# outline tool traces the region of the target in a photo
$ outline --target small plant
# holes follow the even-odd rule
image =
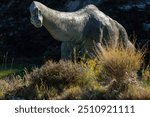
[[[145,83],[150,85],[150,66],[147,66],[146,68],[142,70],[142,81]]]

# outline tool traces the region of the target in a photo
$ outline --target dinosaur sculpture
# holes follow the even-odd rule
[[[125,48],[134,49],[134,47],[130,41],[129,42],[127,34],[123,26],[121,25],[116,21],[112,19],[99,10],[96,6],[92,5],[88,5],[78,11],[74,12],[62,12],[51,9],[39,2],[35,1],[33,1],[30,6],[31,19],[31,23],[37,28],[39,28],[43,25],[53,37],[55,39],[62,42],[61,49],[61,58],[64,59],[71,59],[74,52],[74,47],[76,50],[76,55],[80,56],[84,56],[85,52],[88,57],[94,53],[94,48],[95,44],[97,45],[106,44],[106,42],[109,46],[116,47],[119,42],[122,42]]]

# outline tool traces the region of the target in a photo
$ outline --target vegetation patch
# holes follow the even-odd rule
[[[77,61],[71,62],[73,61],[62,61],[56,62],[49,60],[43,65],[39,68],[34,68],[31,72],[25,71],[24,76],[13,76],[10,80],[6,79],[0,80],[0,95],[1,99],[150,99],[150,86],[149,82],[150,74],[150,68],[148,67],[141,68],[143,63],[143,59],[144,53],[140,51],[133,51],[126,49],[124,49],[121,45],[116,48],[103,47],[103,51],[100,51],[100,48],[97,48],[96,55],[97,53],[97,58],[90,60],[82,60],[78,62]],[[142,74],[139,79],[137,72],[141,69]]]
[[[30,64],[5,64],[5,67],[4,65],[0,65],[0,79],[8,77],[12,75],[21,75],[22,76],[23,75],[25,70],[28,69],[29,71],[36,65]]]

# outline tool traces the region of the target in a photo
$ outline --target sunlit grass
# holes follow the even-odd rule
[[[0,78],[2,78],[9,75],[18,73],[19,72],[23,70],[17,69],[9,69],[7,70],[0,70]]]
[[[142,81],[145,83],[150,85],[150,66],[147,66],[146,68],[142,70]]]
[[[6,68],[2,68],[2,65],[0,65],[0,78],[2,78],[12,75],[22,75],[24,71],[24,70],[28,69],[29,72],[32,68],[33,67],[35,66],[31,64],[13,64],[13,66],[9,64],[8,65],[7,63]]]
[[[149,82],[150,74],[150,68],[148,67],[145,69],[140,67],[143,63],[143,57],[144,53],[140,50],[132,51],[134,50],[125,49],[121,46],[116,47],[118,48],[103,47],[103,51],[97,53],[97,57],[93,59],[89,59],[78,61],[72,62],[74,61],[65,61],[61,60],[56,62],[49,60],[43,65],[39,68],[35,68],[31,71],[25,71],[23,76],[18,75],[11,77],[11,80],[6,80],[4,79],[0,80],[0,99],[12,99],[12,97],[24,99],[150,99],[150,86]],[[138,80],[137,73],[142,68],[142,73],[141,80]],[[18,72],[16,70],[20,70],[24,67],[17,68],[12,72]],[[6,73],[2,70],[3,74],[10,74],[6,69]]]

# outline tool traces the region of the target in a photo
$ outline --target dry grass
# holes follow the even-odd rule
[[[139,83],[140,84],[136,85],[138,84],[134,85],[135,84],[129,85],[128,89],[121,93],[120,92],[119,99],[131,99],[129,100],[133,99],[136,100],[134,99],[139,100],[150,99],[150,86],[145,86]]]
[[[142,70],[142,81],[145,83],[150,85],[150,66],[147,66],[146,68]]]
[[[143,53],[140,51],[134,52],[133,50],[125,49],[119,46],[120,47],[115,48],[111,48],[107,47],[104,48],[102,53],[97,54],[100,64],[102,64],[102,74],[109,78],[114,79],[114,77],[117,81],[118,82],[122,82],[126,76],[130,77],[130,78],[135,76],[131,76],[133,75],[139,70],[143,61]]]
[[[0,99],[5,99],[9,98],[14,99],[15,95],[14,92],[16,92],[18,88],[22,88],[23,87],[28,86],[27,81],[25,81],[22,79],[20,78],[22,77],[17,77],[19,78],[15,77],[17,78],[2,80],[0,80]],[[14,93],[9,93],[12,92]]]
[[[9,91],[7,90],[10,89],[10,85],[8,84],[9,83],[4,80],[1,80],[0,83],[0,99],[4,98],[5,92]]]
[[[54,62],[49,60],[44,65],[39,68],[35,68],[32,72],[29,73],[26,71],[23,77],[18,76],[13,78],[12,80],[0,80],[0,95],[1,99],[60,99],[150,99],[150,86],[149,82],[150,74],[150,68],[148,67],[142,71],[143,75],[142,74],[142,79],[140,82],[137,78],[137,72],[140,68],[143,61],[143,52],[137,50],[137,52],[122,48],[122,46],[118,46],[118,48],[111,48],[107,47],[103,48],[102,53],[98,52],[97,55],[98,57],[96,59],[77,62],[65,61]]]
[[[95,65],[93,60],[92,60],[85,63],[74,63],[70,61],[58,61],[60,62],[47,61],[41,68],[37,68],[35,69],[30,73],[26,72],[24,76],[25,77],[19,78],[19,75],[16,79],[22,79],[22,82],[18,83],[15,87],[11,85],[13,90],[9,91],[5,91],[4,99],[11,99],[15,97],[22,99],[96,99],[99,94],[101,94],[97,91],[100,91],[102,93],[105,91],[103,87],[99,84],[97,79],[98,79],[96,71]]]
[[[98,57],[98,63],[102,65],[101,66],[100,76],[106,84],[104,85],[108,85],[108,89],[106,95],[107,98],[110,99],[142,99],[150,98],[149,93],[146,92],[148,91],[144,89],[144,87],[140,81],[138,81],[137,73],[140,69],[143,62],[144,52],[143,52],[140,50],[135,51],[127,49],[124,49],[123,46],[119,45],[117,48],[103,47],[105,48],[99,47],[97,48],[98,52],[96,52]],[[148,77],[150,74],[147,74],[147,72],[149,70],[144,71],[146,73]],[[138,89],[138,94],[137,92]]]

